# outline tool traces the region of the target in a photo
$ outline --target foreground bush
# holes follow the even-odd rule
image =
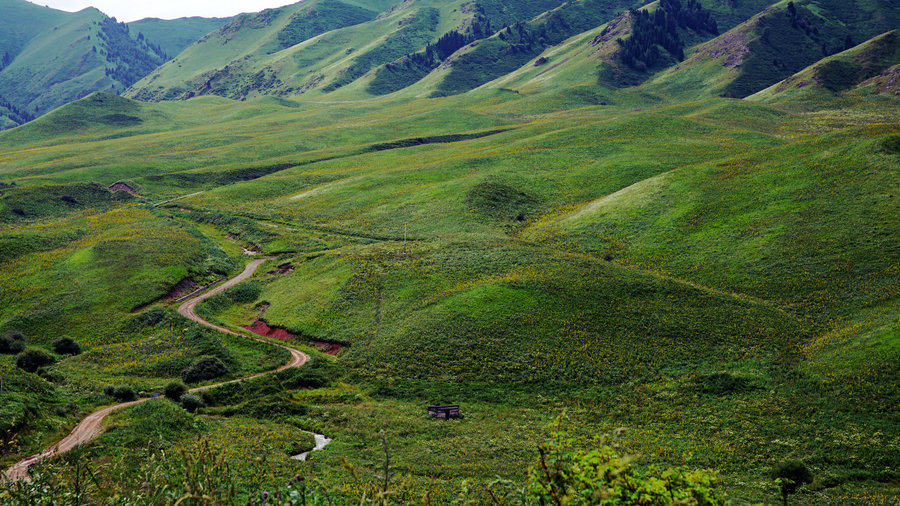
[[[13,330],[6,335],[0,336],[0,354],[18,354],[25,350],[26,346],[26,341],[25,336],[21,333]]]
[[[55,358],[45,351],[37,348],[28,348],[17,356],[16,361],[17,367],[28,372],[35,373],[39,368],[55,363]]]
[[[232,288],[228,289],[225,293],[228,298],[237,303],[246,303],[255,301],[260,295],[262,291],[262,287],[259,282],[251,281],[249,282],[242,283]]]
[[[227,367],[219,358],[211,356],[206,356],[199,359],[182,373],[182,379],[186,384],[195,383],[217,378],[227,374],[229,371]]]
[[[324,483],[297,475],[287,483],[270,488],[256,486],[249,498],[240,498],[236,492],[240,479],[266,483],[264,476],[235,476],[224,458],[225,452],[205,441],[182,446],[179,452],[162,452],[148,458],[137,476],[140,482],[120,489],[130,491],[128,496],[115,496],[115,505],[152,504],[359,506],[381,506],[438,504],[516,506],[586,506],[590,505],[713,506],[726,504],[725,495],[716,489],[718,478],[712,471],[661,468],[653,466],[643,469],[633,466],[634,458],[624,455],[600,438],[596,448],[588,451],[571,451],[564,433],[555,431],[551,440],[539,446],[535,465],[530,469],[527,481],[518,483],[500,479],[480,488],[462,482],[454,500],[436,503],[427,492],[420,502],[397,492],[404,486],[396,482],[387,438],[382,434],[383,459],[375,472],[350,467],[353,485],[343,488],[356,490],[361,496],[347,496],[333,490],[342,483]],[[109,502],[101,487],[87,478],[92,475],[90,462],[65,454],[59,467],[44,468],[54,473],[44,473],[40,464],[32,474],[33,483],[0,484],[0,504],[104,504]],[[182,396],[182,403],[200,399],[192,393]],[[123,476],[133,475],[129,470]]]
[[[192,394],[186,394],[182,395],[180,401],[183,408],[188,412],[193,413],[205,405],[203,399],[196,395]]]
[[[62,355],[77,355],[81,353],[80,345],[69,337],[62,337],[53,341],[52,345],[56,353]]]
[[[103,388],[103,393],[108,396],[124,402],[128,402],[137,399],[137,395],[132,387],[125,385],[114,386],[112,385],[108,385]]]
[[[797,460],[788,460],[779,464],[773,471],[773,477],[780,488],[784,506],[788,504],[788,496],[796,493],[799,488],[806,484],[812,482],[812,475],[808,468],[801,462]]]
[[[187,387],[182,383],[177,381],[173,381],[168,384],[164,387],[164,393],[165,397],[173,401],[178,402],[181,398],[183,394],[187,391]]]

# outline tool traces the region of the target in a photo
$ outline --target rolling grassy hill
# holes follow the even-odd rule
[[[211,442],[241,500],[302,475],[340,501],[357,503],[379,490],[383,430],[390,450],[394,502],[445,504],[459,498],[489,504],[496,477],[522,483],[552,420],[563,411],[574,448],[593,448],[598,435],[615,433],[622,451],[640,456],[639,468],[654,464],[716,469],[723,489],[737,504],[779,501],[771,469],[788,458],[802,460],[814,477],[792,500],[801,504],[893,504],[898,497],[898,316],[900,108],[890,88],[898,45],[890,3],[865,2],[857,11],[829,2],[778,3],[744,23],[762,3],[706,4],[724,36],[671,27],[688,48],[685,61],[666,69],[626,70],[620,41],[634,36],[633,13],[594,4],[404,2],[337,5],[324,0],[234,18],[130,90],[150,103],[98,92],[0,135],[0,318],[0,332],[23,331],[30,346],[48,350],[59,335],[74,337],[85,351],[30,374],[9,355],[0,355],[6,389],[1,394],[0,463],[9,464],[51,443],[93,408],[109,403],[105,384],[157,392],[201,356],[215,356],[228,366],[231,377],[271,368],[284,358],[274,349],[196,327],[174,314],[173,289],[238,273],[253,252],[270,258],[252,279],[199,305],[199,313],[234,330],[261,320],[314,357],[308,369],[204,393],[205,406],[193,415],[162,399],[112,415],[106,434],[83,449],[81,461],[96,471],[87,493],[99,501],[163,485],[178,491],[177,470]],[[474,73],[450,96],[428,98],[477,55],[499,54],[542,26],[559,37],[510,57],[506,68]],[[461,46],[434,68],[414,69],[448,32],[487,19],[499,31]],[[751,89],[814,55],[786,81],[747,99],[719,97],[728,90]],[[290,459],[310,443],[300,428],[336,438],[307,463]],[[863,43],[823,59],[809,41],[845,39],[850,32]],[[465,418],[444,423],[425,417],[425,405],[461,403]],[[75,476],[71,459],[51,460],[45,471],[65,489]],[[789,40],[799,43],[791,65],[768,67],[767,56]],[[293,95],[313,71],[323,77],[296,100],[260,94]],[[372,93],[387,77],[412,85],[388,94]],[[317,352],[316,343],[340,344],[336,358]],[[639,78],[626,87],[616,72]],[[742,64],[723,67],[737,53]]]
[[[297,104],[264,97],[239,103],[208,97],[173,103],[143,104],[98,94],[1,136],[0,180],[17,183],[0,200],[26,215],[5,213],[10,240],[23,245],[3,266],[8,272],[2,328],[22,328],[40,346],[60,328],[86,346],[86,354],[55,365],[54,402],[96,403],[99,386],[122,381],[148,389],[169,380],[192,356],[193,334],[164,324],[131,334],[132,308],[153,300],[182,278],[208,279],[241,264],[241,245],[279,256],[255,281],[258,291],[249,303],[217,298],[202,309],[213,318],[238,327],[259,317],[295,335],[351,345],[340,358],[346,384],[321,395],[295,423],[334,434],[339,442],[307,471],[343,484],[341,457],[365,468],[376,425],[390,432],[411,491],[438,490],[464,477],[516,476],[549,413],[568,408],[578,439],[623,425],[633,428],[625,446],[656,461],[721,469],[729,492],[748,501],[767,498],[765,470],[785,454],[802,458],[833,484],[805,498],[895,494],[876,483],[892,479],[890,451],[864,434],[895,440],[888,408],[897,398],[888,386],[896,370],[896,334],[895,213],[897,109],[876,103],[806,113],[724,98],[634,111],[630,106],[591,106],[531,116],[532,102],[562,92],[535,88],[534,96],[487,89],[444,99],[382,99],[364,104]],[[28,207],[32,195],[72,194],[68,185],[96,181],[104,186],[126,179],[141,195],[118,202],[73,195],[76,202]],[[471,415],[465,423],[479,438],[437,433],[415,413],[426,402],[462,402]],[[498,438],[511,409],[526,409],[530,418],[497,444],[501,454],[485,453],[480,440]],[[92,451],[133,467],[137,456],[113,436]],[[154,410],[124,414],[112,422],[130,430],[159,415]],[[469,455],[435,461],[429,456],[434,438]],[[233,452],[237,467],[259,443],[250,430]],[[179,429],[153,447],[186,444],[197,429]],[[861,440],[821,445],[851,424]],[[215,440],[234,429],[218,423],[200,431]],[[707,384],[720,376],[733,384],[724,395]],[[55,433],[31,429],[30,449]],[[156,349],[147,367],[135,364],[141,349]],[[238,342],[224,342],[218,354],[234,358]],[[787,449],[772,442],[787,431],[795,438]],[[108,116],[139,118],[130,125],[109,124]],[[264,431],[268,417],[239,421]],[[46,419],[63,428],[68,415],[47,414]],[[389,420],[372,426],[360,412]],[[183,195],[167,208],[147,205]],[[295,268],[285,275],[273,268],[286,262]],[[684,423],[697,416],[708,420],[702,427]],[[279,456],[278,473],[294,473]],[[30,306],[36,289],[46,302]],[[164,248],[176,235],[181,249]],[[875,125],[869,110],[882,111]]]

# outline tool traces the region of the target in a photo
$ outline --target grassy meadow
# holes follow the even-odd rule
[[[184,278],[202,284],[241,272],[251,249],[271,257],[241,291],[214,297],[197,308],[207,318],[236,329],[261,318],[295,335],[291,342],[314,355],[311,366],[203,394],[207,406],[192,414],[163,399],[114,413],[103,436],[83,449],[107,498],[145,482],[163,461],[210,444],[222,450],[241,498],[302,475],[344,498],[373,492],[383,457],[379,430],[387,436],[398,500],[447,504],[467,484],[476,491],[497,477],[521,481],[560,412],[576,447],[589,448],[597,435],[620,433],[623,450],[640,456],[640,463],[716,469],[729,496],[738,504],[780,501],[770,470],[786,458],[802,459],[815,477],[792,501],[805,504],[893,504],[898,498],[898,319],[897,191],[900,127],[896,99],[849,93],[814,110],[721,98],[676,104],[641,97],[636,90],[609,90],[602,106],[578,89],[541,91],[538,86],[522,94],[489,89],[441,99],[385,98],[334,103],[263,98],[237,102],[208,97],[149,105],[97,94],[0,136],[0,301],[0,330],[22,330],[31,345],[46,348],[60,334],[75,338],[85,350],[33,374],[15,369],[13,357],[0,355],[4,412],[27,422],[0,456],[7,465],[57,439],[92,407],[112,403],[101,391],[108,383],[156,392],[199,356],[219,356],[234,377],[273,368],[287,359],[275,348],[206,330],[176,315],[174,302],[159,299]],[[426,418],[426,404],[461,403],[464,419],[442,422]],[[335,441],[303,463],[289,458],[313,445],[305,429],[323,433]],[[336,358],[316,352],[310,340],[344,344]],[[70,464],[58,458],[45,470],[63,477]],[[126,182],[137,195],[106,192],[115,182]]]

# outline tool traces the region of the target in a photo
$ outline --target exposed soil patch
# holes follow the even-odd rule
[[[298,337],[284,328],[274,327],[270,326],[264,319],[260,318],[249,325],[242,327],[260,336],[272,338],[283,341]],[[310,340],[309,343],[329,355],[335,356],[346,346],[342,344],[314,340]],[[266,303],[261,306],[262,311],[261,316],[270,305]]]
[[[310,344],[319,348],[325,353],[329,355],[336,356],[345,346],[341,344],[318,341],[310,341]]]
[[[270,327],[263,319],[258,319],[250,325],[242,327],[260,336],[272,338],[284,341],[295,337],[297,336],[282,328],[274,327],[276,328]]]
[[[150,303],[144,304],[133,309],[131,313],[137,313],[141,312],[148,307],[158,302],[165,302],[177,299],[197,289],[200,286],[190,278],[185,278],[179,282],[166,293],[166,294]]]
[[[279,266],[274,270],[268,272],[268,274],[275,275],[283,275],[291,273],[295,271],[295,267],[290,263],[286,263]]]
[[[174,286],[168,293],[159,299],[161,301],[167,301],[176,299],[196,289],[199,285],[190,278],[185,278]]]
[[[231,241],[233,242],[237,240],[238,236],[234,234],[228,234],[225,238],[226,240]]]
[[[896,65],[886,70],[880,75],[862,84],[873,84],[877,92],[881,94],[900,96],[900,65]]]
[[[133,188],[125,183],[121,182],[117,182],[109,187],[110,192],[118,192],[123,191],[133,195],[138,195],[137,191]]]

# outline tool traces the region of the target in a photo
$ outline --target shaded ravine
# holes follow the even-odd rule
[[[207,327],[226,333],[280,347],[290,352],[291,358],[289,362],[276,369],[229,381],[193,388],[188,392],[198,392],[233,383],[254,379],[288,369],[302,366],[311,358],[301,351],[247,334],[237,332],[211,323],[196,315],[194,309],[198,303],[234,286],[250,277],[266,259],[258,259],[248,264],[239,275],[216,287],[185,302],[178,308],[178,312],[183,316]],[[67,452],[98,437],[102,431],[102,422],[107,415],[117,410],[143,403],[152,398],[143,398],[137,400],[105,407],[88,415],[64,438],[44,451],[21,460],[6,471],[5,475],[8,480],[28,479],[28,468],[32,465],[53,456]],[[298,460],[305,460],[309,453],[321,449],[332,441],[323,435],[305,431],[315,437],[316,445],[310,452],[305,452],[293,457]]]

